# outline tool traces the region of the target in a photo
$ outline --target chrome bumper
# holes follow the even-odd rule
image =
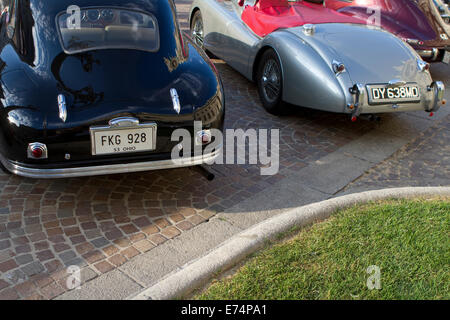
[[[435,99],[434,98],[434,103],[432,107],[429,111],[436,112],[441,106],[445,105],[446,102],[444,98],[445,90],[445,86],[443,82],[439,81],[436,81],[431,84],[430,89],[430,90],[434,91]]]
[[[444,98],[445,90],[445,86],[443,82],[439,81],[436,81],[427,87],[428,92],[432,92],[432,95],[428,94],[429,97],[426,104],[420,103],[406,105],[404,104],[393,104],[367,105],[365,96],[368,95],[366,88],[363,84],[355,84],[350,90],[353,97],[353,103],[347,104],[347,109],[346,111],[352,115],[352,120],[364,113],[379,113],[401,111],[416,111],[423,110],[427,112],[435,112],[439,110],[441,106],[446,105],[446,99]],[[396,82],[394,80],[389,82],[390,84],[395,86]],[[388,105],[392,106],[390,110],[385,109]]]
[[[20,176],[31,178],[51,179],[56,178],[66,178],[101,175],[125,173],[138,172],[154,170],[175,168],[199,165],[212,162],[221,154],[222,146],[213,152],[209,154],[174,160],[171,159],[154,161],[131,163],[108,165],[69,168],[55,169],[42,169],[30,168],[22,165],[18,165],[0,155],[0,160],[4,167],[9,171]]]
[[[437,59],[439,55],[439,49],[435,48],[427,50],[417,50],[417,52],[422,58],[429,59],[433,61],[437,60]]]

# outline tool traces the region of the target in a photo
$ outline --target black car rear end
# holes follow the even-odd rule
[[[195,138],[194,120],[202,120],[204,129],[222,129],[225,103],[220,79],[206,55],[180,34],[172,1],[143,0],[124,3],[120,1],[54,1],[50,2],[18,0],[15,8],[14,35],[4,33],[1,56],[3,68],[1,72],[2,100],[0,143],[1,162],[9,170],[21,175],[33,177],[62,177],[148,170],[203,163],[200,157],[191,162],[172,163],[170,155],[177,142],[170,139],[174,130],[185,127]],[[69,25],[77,19],[69,21],[79,7],[80,25]],[[103,136],[95,136],[101,131]]]

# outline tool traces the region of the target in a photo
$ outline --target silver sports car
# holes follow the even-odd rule
[[[192,37],[198,45],[220,58],[246,77],[257,83],[261,101],[266,110],[275,114],[281,112],[285,102],[295,105],[328,111],[350,114],[354,122],[360,114],[423,110],[432,114],[445,104],[443,82],[433,81],[429,72],[429,67],[410,46],[390,33],[366,24],[366,22],[325,8],[319,0],[194,0],[190,11],[190,22]]]

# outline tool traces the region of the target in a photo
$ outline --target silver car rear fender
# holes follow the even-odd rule
[[[283,101],[296,105],[333,112],[348,112],[346,106],[351,102],[353,98],[349,90],[353,85],[349,76],[346,72],[336,75],[330,64],[325,61],[311,46],[291,33],[280,30],[269,35],[259,44],[259,48],[265,48],[269,47],[274,49],[280,59],[283,76]],[[257,64],[258,60],[253,62]]]

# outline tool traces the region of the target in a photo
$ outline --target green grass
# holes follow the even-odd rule
[[[450,299],[450,242],[449,238],[450,224],[450,199],[433,199],[431,200],[395,200],[356,207],[337,212],[329,219],[296,233],[293,237],[280,243],[276,243],[253,256],[233,275],[220,280],[216,280],[194,299]],[[381,289],[369,290],[366,284],[368,276],[367,268],[372,265],[379,266],[381,271]]]

